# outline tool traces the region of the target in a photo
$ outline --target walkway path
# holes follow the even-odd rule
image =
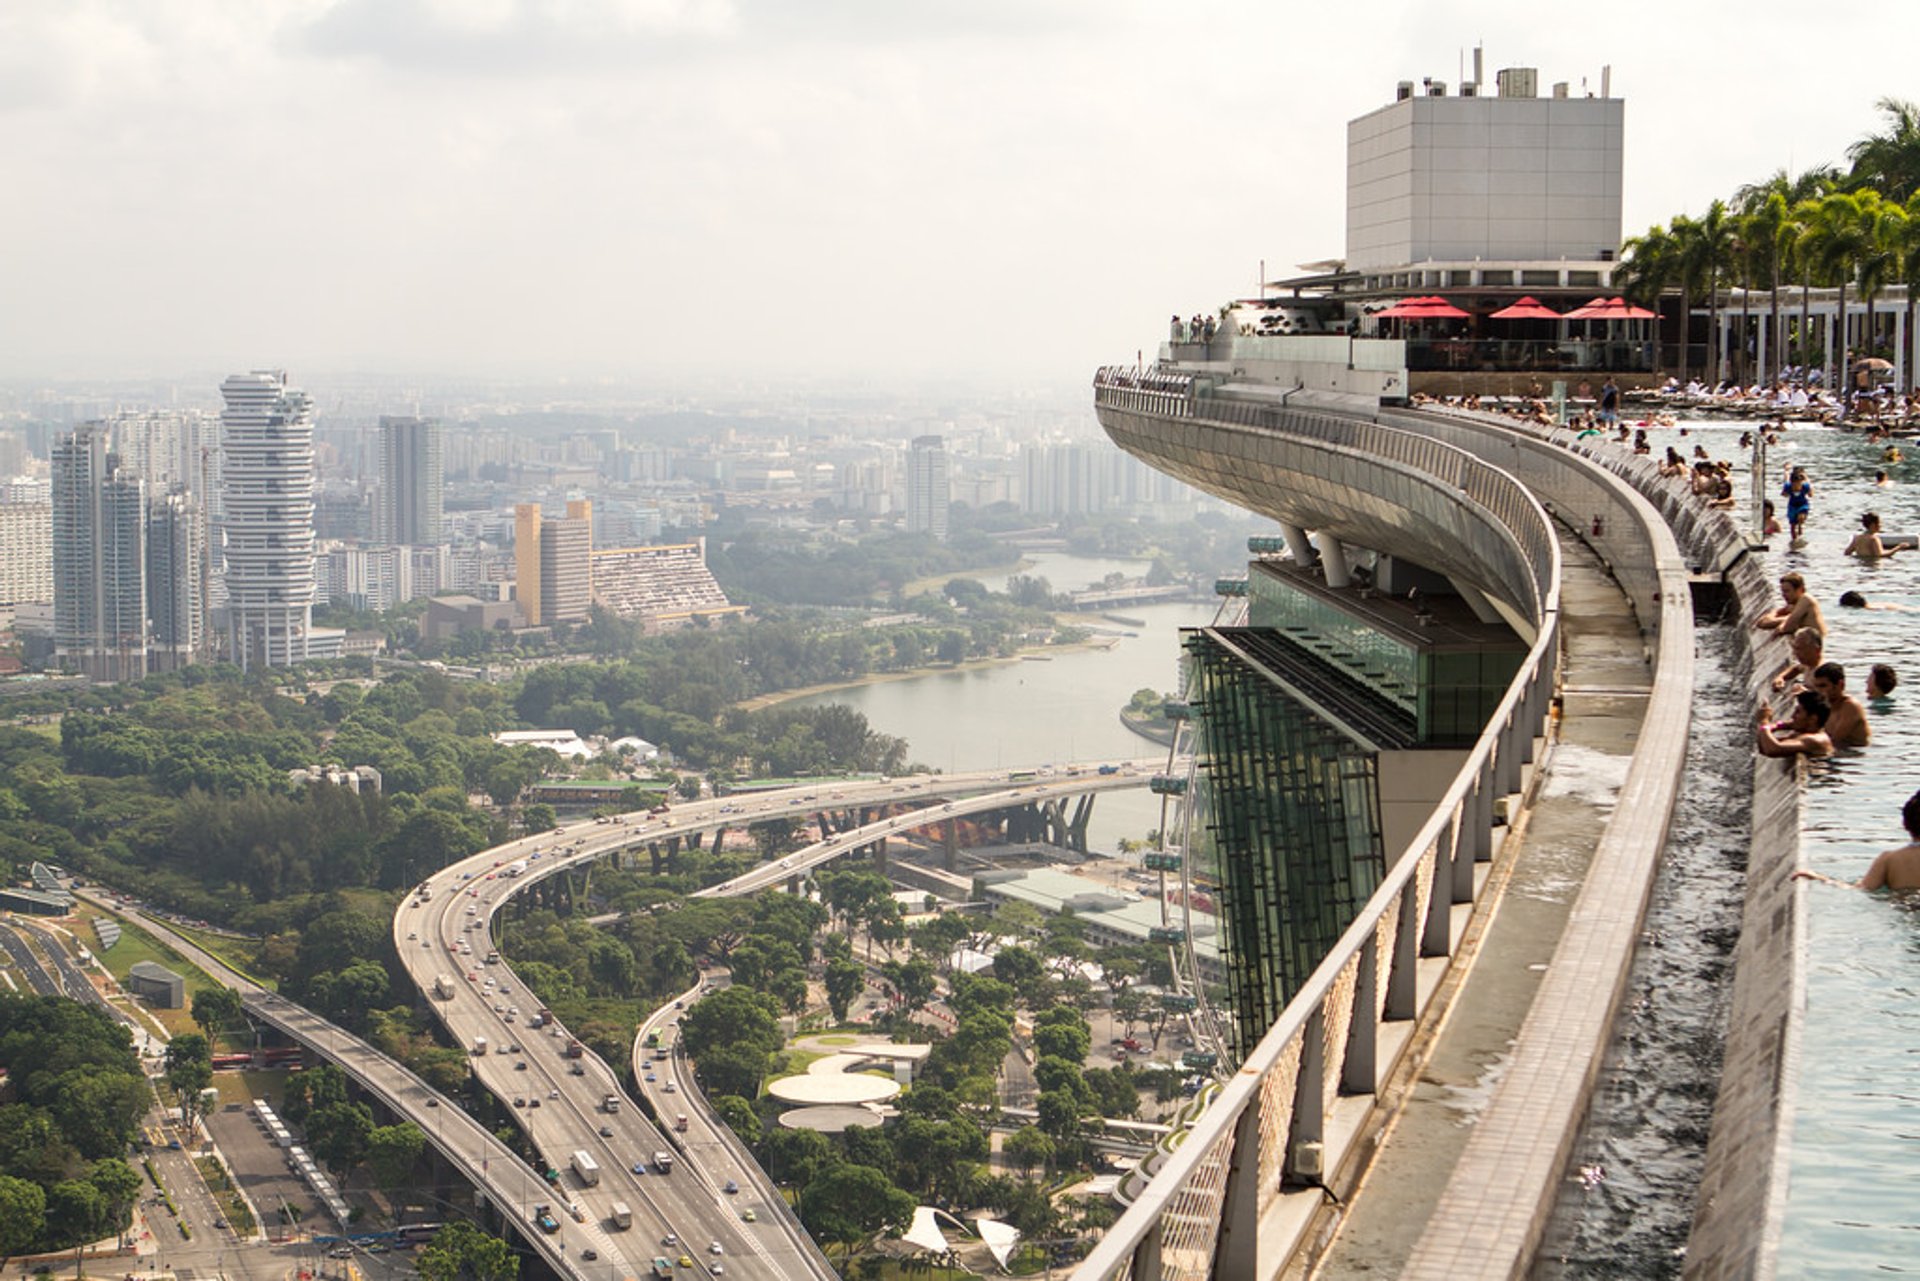
[[[1619,588],[1582,543],[1563,535],[1563,712],[1557,737],[1533,779],[1534,800],[1501,850],[1490,875],[1500,880],[1472,927],[1474,954],[1413,1079],[1398,1081],[1405,1109],[1384,1134],[1371,1168],[1351,1196],[1335,1237],[1313,1275],[1323,1278],[1507,1275],[1491,1234],[1536,1236],[1547,1207],[1516,1205],[1508,1190],[1519,1165],[1553,1184],[1565,1155],[1544,1111],[1568,1085],[1560,1076],[1598,1067],[1543,1014],[1527,1020],[1555,961],[1570,975],[1587,951],[1577,907],[1642,730],[1652,678],[1639,629]],[[1537,1064],[1564,1063],[1560,1075],[1538,1073]],[[1529,1046],[1518,1048],[1524,1022]]]

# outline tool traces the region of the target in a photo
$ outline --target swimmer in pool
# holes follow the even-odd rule
[[[1882,889],[1903,890],[1920,889],[1920,792],[1916,792],[1902,807],[1902,823],[1910,839],[1906,845],[1886,851],[1877,856],[1865,874],[1857,881],[1849,883],[1821,873],[1803,869],[1793,873],[1795,879],[1817,880],[1843,887],[1870,890]]]
[[[1758,616],[1753,624],[1754,628],[1769,630],[1781,635],[1790,636],[1801,627],[1813,627],[1824,639],[1827,629],[1818,603],[1807,591],[1804,577],[1799,572],[1790,572],[1780,577],[1779,584],[1784,604]]]
[[[1868,699],[1889,699],[1899,683],[1896,671],[1891,665],[1882,663],[1871,666],[1865,689]]]
[[[1823,757],[1832,755],[1833,743],[1824,730],[1831,710],[1821,694],[1808,690],[1794,696],[1791,712],[1785,721],[1774,723],[1772,709],[1763,698],[1759,703],[1755,735],[1756,749],[1760,755],[1770,757],[1812,756]]]
[[[1809,687],[1827,701],[1830,711],[1825,727],[1828,738],[1836,747],[1863,747],[1871,742],[1871,729],[1864,706],[1846,691],[1846,673],[1843,665],[1835,662],[1824,662],[1813,669],[1808,680]]]
[[[1841,594],[1838,604],[1846,608],[1856,608],[1874,611],[1901,612],[1910,612],[1906,606],[1890,603],[1870,602],[1863,594],[1856,590],[1849,590]]]
[[[1881,518],[1876,512],[1868,511],[1861,516],[1862,531],[1851,538],[1843,553],[1864,560],[1875,560],[1889,557],[1908,546],[1905,542],[1887,545],[1881,538]]]

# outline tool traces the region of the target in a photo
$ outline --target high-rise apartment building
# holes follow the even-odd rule
[[[52,549],[52,506],[50,498],[25,501],[10,501],[0,495],[0,606],[52,602],[53,596]]]
[[[202,660],[208,645],[208,568],[206,520],[199,504],[191,494],[178,490],[148,498],[146,522],[146,566],[148,615],[152,630],[150,667],[156,671],[170,671]]]
[[[948,462],[943,437],[925,434],[912,440],[908,459],[906,529],[913,533],[928,533],[941,542],[947,538],[950,501]]]
[[[567,517],[544,519],[540,536],[541,621],[546,624],[564,621],[583,621],[588,618],[593,599],[591,501],[573,500],[567,504]]]
[[[541,509],[538,503],[522,503],[514,507],[516,595],[528,626],[537,626],[545,621],[541,611]]]
[[[105,423],[88,423],[56,441],[52,449],[52,550],[55,658],[64,667],[98,681],[138,680],[146,676],[149,638],[146,592],[146,486],[139,477],[118,471],[118,460],[109,450],[110,432]]]
[[[380,421],[378,483],[374,496],[375,540],[389,545],[436,546],[443,542],[444,442],[442,425],[438,419],[383,416]]]
[[[315,467],[311,402],[304,392],[290,386],[285,371],[256,371],[229,377],[222,383],[223,409],[225,580],[230,656],[243,667],[289,665],[307,658],[315,587],[313,557]]]
[[[592,603],[592,505],[589,499],[569,500],[565,517],[542,517],[539,504],[518,504],[515,508],[515,549],[516,595],[529,626],[587,619]]]

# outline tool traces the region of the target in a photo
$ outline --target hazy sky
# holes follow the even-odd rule
[[[263,365],[406,372],[653,375],[672,369],[1072,380],[1156,343],[1169,313],[1205,310],[1303,262],[1343,252],[1344,121],[1387,102],[1400,78],[1458,80],[1462,50],[1484,41],[1487,71],[1514,64],[1597,90],[1603,63],[1627,105],[1626,226],[1629,233],[1780,169],[1834,159],[1878,122],[1878,97],[1920,94],[1913,67],[1920,6],[1892,2],[1847,18],[1788,3],[1149,3],[1097,0],[3,0],[0,30],[0,376],[154,373]]]

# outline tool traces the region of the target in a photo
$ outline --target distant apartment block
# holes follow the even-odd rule
[[[109,432],[103,423],[89,423],[57,441],[52,449],[54,625],[54,655],[60,666],[97,681],[135,681],[147,676],[149,638],[146,593],[146,486],[139,477],[120,472],[117,458],[109,450]]]
[[[315,587],[313,550],[315,466],[311,401],[304,392],[290,386],[285,371],[258,371],[230,376],[222,383],[225,528],[225,577],[230,655],[242,666],[285,666],[309,657]]]
[[[36,501],[0,501],[0,606],[31,602],[51,602],[53,597],[52,541],[53,533],[53,512],[49,485],[46,496]]]
[[[906,527],[908,532],[928,534],[943,542],[948,534],[950,491],[947,454],[943,437],[923,434],[912,441],[908,458]]]
[[[150,668],[155,671],[171,671],[205,659],[210,641],[208,622],[210,574],[206,520],[198,501],[190,494],[178,491],[150,496],[147,503],[146,566],[148,612],[151,631]]]
[[[550,625],[556,622],[585,621],[593,601],[592,564],[592,504],[588,499],[569,500],[566,517],[542,517],[539,504],[520,504],[515,507],[515,562],[518,575],[517,595],[529,625]]]
[[[428,603],[427,611],[422,623],[422,636],[431,643],[445,643],[465,631],[511,631],[526,625],[520,603],[510,600],[488,601],[465,595],[434,597]]]
[[[745,607],[731,604],[704,562],[704,539],[690,543],[597,550],[592,553],[593,600],[621,617],[639,619],[648,632],[672,628],[697,618],[718,619],[745,613]]]
[[[374,494],[374,539],[388,545],[433,546],[444,542],[443,500],[445,471],[443,426],[437,419],[384,417],[380,418],[378,484]]]

